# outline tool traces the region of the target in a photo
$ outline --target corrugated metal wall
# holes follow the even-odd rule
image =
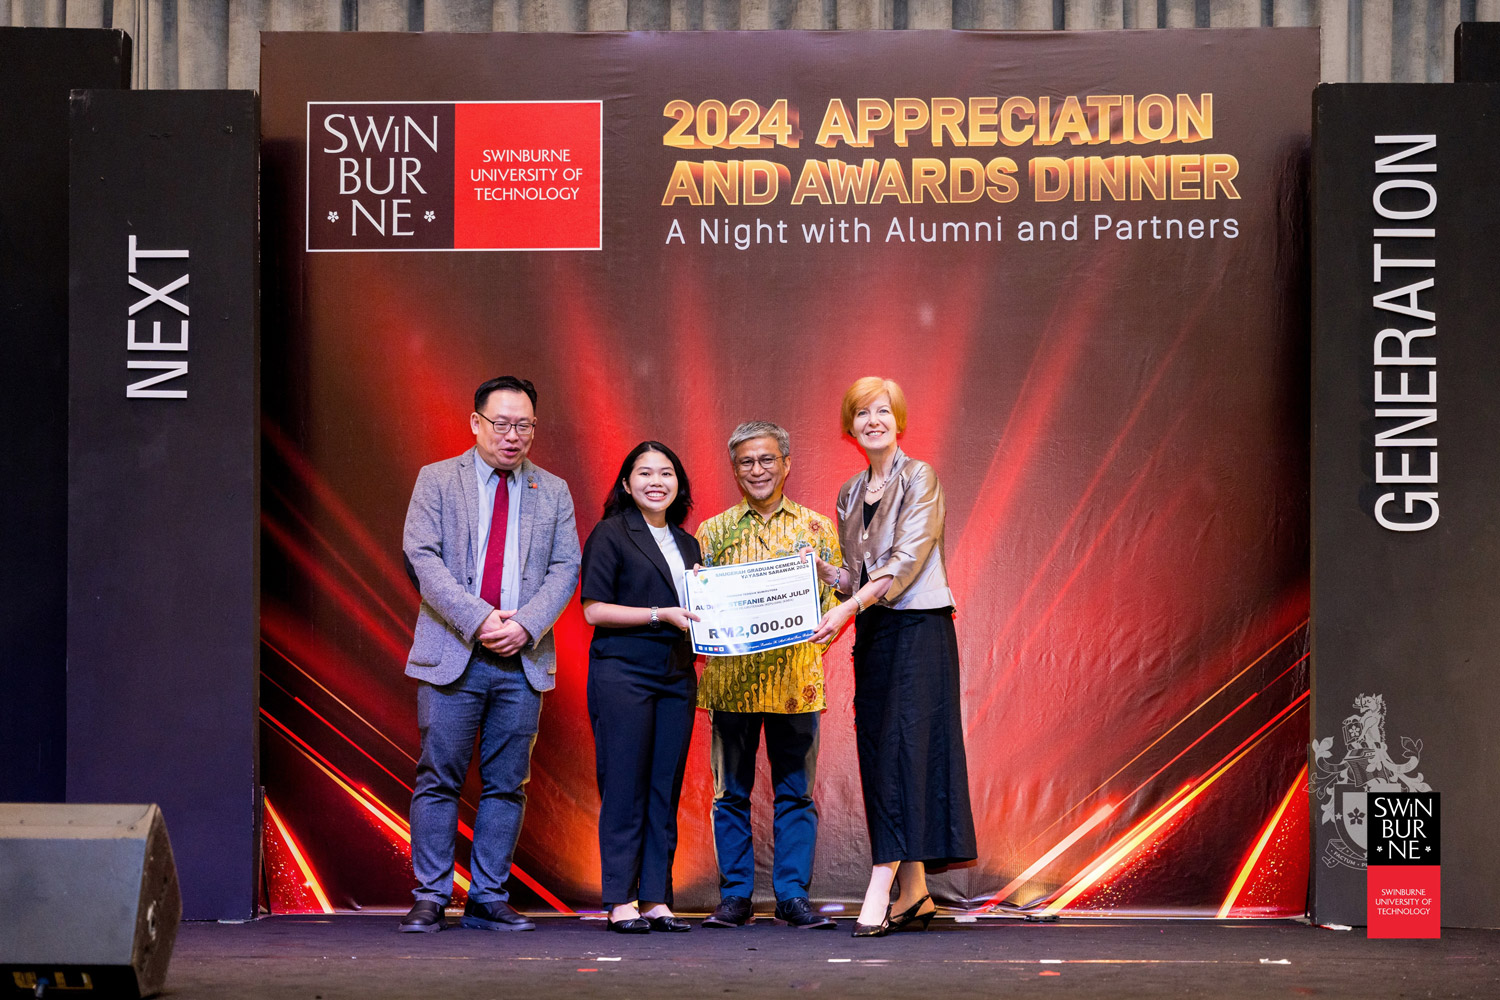
[[[1323,28],[1322,77],[1325,82],[1451,81],[1453,33],[1460,20],[1500,20],[1499,0],[1121,0],[0,0],[0,25],[124,28],[135,41],[134,85],[139,88],[257,88],[260,31],[514,31],[939,28],[1076,30],[1319,25]]]

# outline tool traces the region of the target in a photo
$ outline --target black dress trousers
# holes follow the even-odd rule
[[[606,907],[638,899],[671,904],[673,900],[671,870],[677,842],[677,812],[695,717],[696,679],[689,646],[679,638],[672,638],[643,649],[650,640],[638,640],[629,657],[601,656],[591,652],[587,690],[589,714],[595,740],[597,780],[601,798],[599,826],[603,902]]]
[[[595,743],[596,773],[601,800],[599,825],[602,901],[606,908],[635,900],[672,903],[672,866],[677,840],[677,812],[695,716],[697,680],[688,636],[664,623],[658,627],[596,628],[590,647],[587,702]],[[599,522],[584,547],[581,598],[632,607],[674,607],[680,603],[670,571],[640,512],[631,510]],[[672,532],[686,567],[702,560],[695,538],[676,526]]]

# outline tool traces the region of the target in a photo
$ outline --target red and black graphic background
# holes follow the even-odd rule
[[[912,408],[904,449],[935,464],[947,492],[947,554],[957,598],[971,786],[982,859],[934,880],[945,902],[1124,913],[1286,915],[1304,912],[1307,878],[1308,336],[1302,199],[1318,48],[1314,31],[1201,31],[1014,35],[962,32],[457,36],[268,34],[263,51],[266,254],[262,744],[270,899],[275,910],[407,904],[410,885],[406,817],[417,749],[414,686],[402,673],[418,598],[401,567],[401,526],[417,468],[473,445],[466,426],[474,386],[500,372],[533,378],[541,392],[533,460],[569,481],[586,536],[624,451],[645,437],[664,439],[684,457],[698,503],[688,527],[737,501],[723,445],[736,422],[772,418],[792,432],[791,497],[826,513],[863,456],[838,432],[838,398],[856,376],[882,374],[902,382]],[[308,253],[308,103],[601,101],[602,250],[594,251]],[[813,140],[830,99],[1023,96],[1061,111],[1068,96],[1212,94],[1212,136],[1201,141],[936,148],[924,129],[900,147],[884,132],[870,149],[820,148]],[[557,624],[558,688],[546,698],[514,883],[523,909],[598,906],[597,796],[584,697],[588,630],[575,603]],[[1020,195],[1010,202],[790,204],[789,192],[806,158],[886,159],[1013,156]],[[816,787],[822,817],[813,894],[820,901],[858,898],[869,866],[853,734],[849,634],[827,654],[829,696]],[[1030,158],[1177,154],[1232,154],[1238,198],[1036,200]],[[801,146],[725,152],[664,146],[669,101],[748,100],[765,110],[784,97],[800,117]],[[779,198],[763,206],[662,204],[676,162],[744,158],[787,166]],[[678,905],[691,911],[716,899],[705,719],[700,718],[679,817]],[[922,225],[1000,217],[1000,240],[921,242]],[[804,243],[802,225],[859,221],[870,228],[868,243]],[[703,240],[711,221],[754,234],[747,249]],[[757,801],[757,848],[769,854],[769,800]],[[1056,238],[1022,241],[1020,223],[1049,221]],[[892,220],[911,218],[917,242],[887,240]]]

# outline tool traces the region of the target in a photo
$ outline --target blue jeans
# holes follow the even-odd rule
[[[413,897],[446,905],[451,898],[459,798],[478,735],[481,793],[474,829],[469,898],[476,902],[507,901],[505,886],[522,822],[531,751],[537,735],[542,696],[529,685],[518,657],[501,658],[479,647],[464,672],[455,682],[440,687],[420,682],[418,694],[418,723],[421,736],[421,752],[410,813],[413,869],[418,884]]]
[[[752,897],[755,879],[751,818],[751,800],[760,735],[764,726],[774,797],[772,885],[778,902],[809,895],[819,812],[812,797],[818,742],[819,712],[789,714],[712,711],[710,762],[716,791],[712,811],[721,896]]]

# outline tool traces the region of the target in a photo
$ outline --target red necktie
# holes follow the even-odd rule
[[[494,498],[492,517],[485,558],[483,579],[480,596],[486,602],[496,608],[500,607],[509,502],[508,497],[508,474],[496,469],[499,479]]]

